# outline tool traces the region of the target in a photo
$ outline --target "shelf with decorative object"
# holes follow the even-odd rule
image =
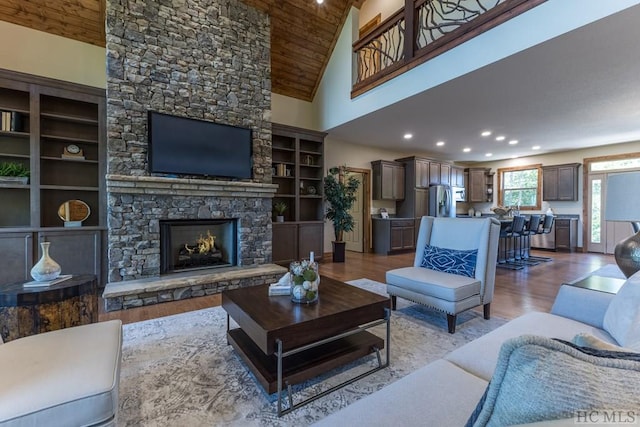
[[[91,247],[91,258],[80,261],[87,266],[82,272],[94,274],[100,279],[102,275],[103,234],[106,229],[106,204],[103,178],[106,171],[106,110],[104,90],[20,73],[0,70],[0,111],[10,111],[15,117],[9,130],[0,131],[0,163],[7,161],[20,162],[29,168],[29,184],[0,184],[0,198],[9,205],[0,214],[0,248],[5,255],[26,264],[38,259],[38,246],[32,242],[55,240],[64,241],[64,247],[52,242],[52,251],[65,261],[62,265],[63,273],[71,273],[79,255],[84,257],[85,243]],[[65,227],[65,222],[58,215],[59,207],[70,200],[81,200],[87,204],[90,216],[75,229]],[[0,272],[0,283],[29,279],[28,271],[33,265],[24,265],[17,270]]]

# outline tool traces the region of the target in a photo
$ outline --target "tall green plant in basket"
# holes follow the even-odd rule
[[[354,176],[348,176],[346,166],[335,167],[330,168],[327,175],[324,179],[324,197],[328,204],[326,209],[325,218],[329,220],[333,223],[335,237],[333,257],[335,262],[340,262],[344,261],[344,243],[343,238],[344,232],[352,231],[354,227],[354,218],[349,212],[353,205],[356,199],[356,193],[360,183]]]

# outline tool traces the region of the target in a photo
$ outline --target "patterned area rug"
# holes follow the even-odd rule
[[[276,395],[267,395],[226,341],[226,313],[219,307],[125,325],[120,390],[120,411],[118,425],[127,426],[273,426],[308,425],[379,389],[460,346],[504,324],[505,320],[496,318],[486,321],[476,312],[466,312],[459,316],[456,333],[452,336],[446,332],[446,316],[398,298],[398,310],[392,312],[391,333],[391,366],[313,402],[281,418],[276,416]],[[294,401],[326,389],[375,365],[375,356],[369,356],[311,381],[294,387]],[[386,296],[385,285],[368,279],[360,279],[350,283]],[[376,333],[384,337],[384,326],[379,326]]]

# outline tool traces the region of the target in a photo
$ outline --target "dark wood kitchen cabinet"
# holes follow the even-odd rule
[[[469,168],[465,170],[468,174],[468,188],[466,189],[468,202],[491,202],[493,199],[493,175],[488,168]]]
[[[459,167],[455,166],[451,166],[451,186],[456,187],[465,188],[464,168]]]
[[[373,223],[373,245],[375,253],[387,255],[396,252],[409,251],[415,249],[414,238],[414,219],[398,218],[384,219],[374,218]]]
[[[542,167],[543,181],[543,201],[575,201],[579,200],[578,193],[578,173],[579,163],[566,164]]]
[[[405,169],[403,164],[398,162],[382,160],[372,162],[373,182],[373,200],[402,200],[405,196]]]

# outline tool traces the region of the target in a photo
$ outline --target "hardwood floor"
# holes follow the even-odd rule
[[[561,283],[579,278],[607,264],[616,264],[613,256],[600,254],[532,251],[532,255],[553,257],[553,261],[544,263],[517,271],[507,270],[498,268],[496,274],[496,287],[491,308],[492,315],[510,319],[531,311],[549,311]],[[363,278],[384,282],[386,270],[412,265],[414,254],[410,253],[398,255],[383,256],[370,253],[359,253],[347,252],[346,263],[335,263],[327,262],[320,264],[320,274],[337,280],[346,281]],[[220,305],[220,295],[208,296],[106,313],[101,310],[99,320],[120,319],[125,323],[135,322]]]

